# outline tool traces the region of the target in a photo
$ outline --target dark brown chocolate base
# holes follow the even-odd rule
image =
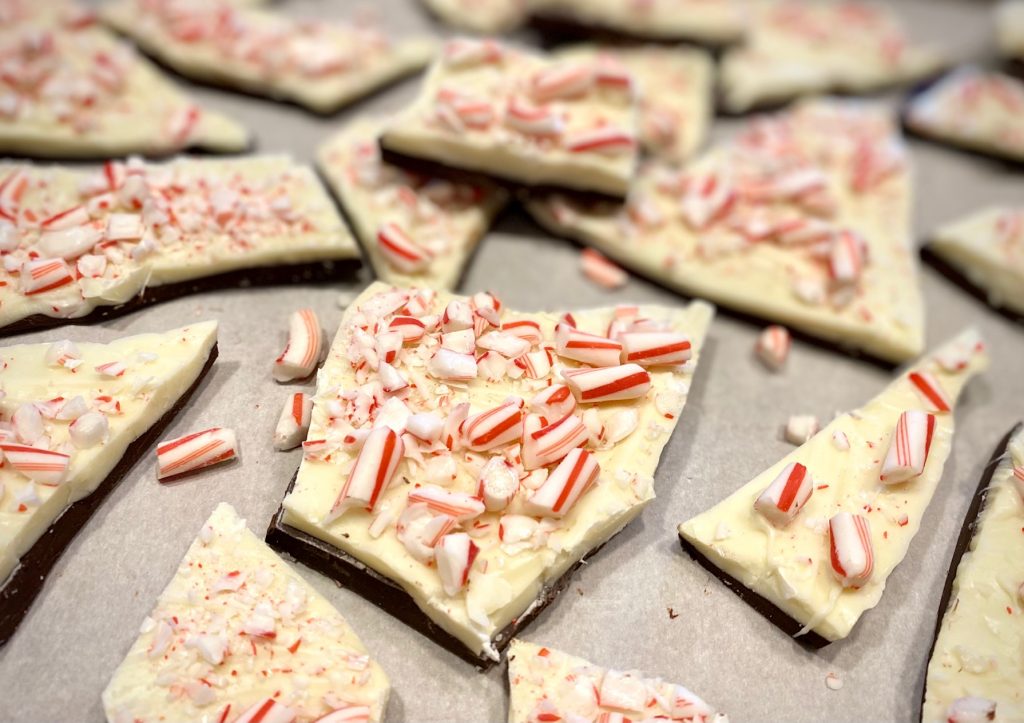
[[[934,252],[927,245],[921,249],[921,258],[938,271],[951,282],[972,296],[991,306],[987,290],[976,285],[965,275],[961,271]],[[1017,323],[1024,324],[1024,315],[1006,307],[992,306],[994,310],[1008,319]]]
[[[214,345],[202,370],[195,381],[160,419],[128,446],[126,452],[110,473],[91,494],[67,507],[23,556],[12,573],[0,586],[0,648],[8,642],[42,590],[46,579],[65,550],[116,486],[160,437],[165,429],[201,384],[218,356],[218,347]]]
[[[804,647],[810,649],[821,649],[832,642],[812,630],[797,637],[797,633],[804,627],[804,623],[799,622],[765,598],[747,587],[726,573],[709,560],[693,545],[680,534],[679,538],[683,549],[697,562],[764,617]]]
[[[340,280],[353,276],[360,263],[358,258],[300,264],[243,269],[178,283],[149,287],[126,303],[114,306],[100,306],[87,315],[77,318],[55,318],[40,314],[30,316],[0,328],[0,338],[64,325],[88,325],[122,316],[146,307],[195,293],[245,287],[283,285],[302,283],[322,283]]]
[[[967,511],[965,519],[953,553],[944,588],[939,602],[937,618],[931,644],[925,665],[931,660],[944,617],[949,606],[953,586],[960,563],[974,536],[978,531],[978,519],[984,507],[993,475],[1007,450],[1010,440],[1024,425],[1018,423],[1001,440],[984,469],[979,483]],[[923,685],[920,700],[921,706],[919,718],[922,718],[926,691]]]
[[[681,33],[671,37],[656,37],[614,28],[607,25],[586,21],[570,14],[548,11],[535,11],[528,20],[528,25],[540,35],[545,47],[549,47],[562,44],[587,41],[605,44],[650,44],[673,45],[685,44],[702,47],[716,54],[728,47],[741,41],[741,36],[729,41],[711,41],[692,34]]]
[[[382,158],[385,162],[400,166],[414,172],[446,179],[456,182],[469,182],[478,181],[484,174],[477,170],[455,168],[433,160],[415,157],[387,148],[382,139],[380,146]],[[512,194],[527,192],[534,193],[545,193],[558,192],[583,200],[621,203],[625,200],[626,192],[621,195],[556,186],[549,184],[530,185],[511,178],[494,175],[485,175],[489,180],[506,189]]]
[[[165,150],[149,150],[141,149],[137,151],[118,155],[113,155],[102,153],[92,153],[65,155],[60,153],[44,154],[25,154],[16,147],[0,147],[0,154],[7,160],[14,160],[30,162],[37,164],[48,163],[59,163],[70,167],[85,166],[89,171],[97,164],[111,160],[124,159],[135,156],[154,161],[170,159],[184,152],[191,156],[202,157],[233,158],[250,154],[256,150],[256,137],[249,135],[246,141],[246,145],[236,150],[222,151],[198,145],[191,145],[181,148],[169,148]]]
[[[413,598],[401,586],[334,546],[285,524],[283,520],[284,510],[280,508],[271,521],[266,534],[266,541],[272,547],[290,556],[297,561],[361,595],[382,610],[408,625],[453,654],[472,664],[480,671],[487,671],[498,662],[484,655],[476,655],[459,640],[434,622],[422,611]],[[598,553],[605,542],[590,551],[556,580],[543,587],[541,593],[529,610],[496,634],[491,641],[494,648],[501,654],[516,635],[542,613],[567,587],[574,572]],[[294,477],[286,492],[291,492],[295,482]]]

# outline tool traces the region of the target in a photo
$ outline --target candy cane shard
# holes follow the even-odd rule
[[[380,427],[373,430],[366,439],[346,480],[324,523],[332,522],[353,507],[362,507],[371,512],[374,510],[381,494],[390,484],[404,453],[404,445],[400,437],[389,427]]]
[[[286,382],[306,378],[312,374],[321,358],[323,346],[323,335],[319,321],[314,311],[308,308],[292,313],[289,322],[289,340],[283,352],[274,362],[273,377],[277,382]]]
[[[880,479],[884,484],[898,484],[909,480],[922,474],[930,451],[936,420],[934,415],[918,410],[910,410],[902,413],[892,434],[889,447],[881,468]]]
[[[908,375],[908,379],[921,398],[936,412],[949,412],[952,408],[952,402],[940,383],[933,374],[926,372],[912,372]]]
[[[813,491],[813,481],[804,465],[796,461],[785,466],[779,474],[757,499],[754,504],[754,508],[775,526],[782,528],[789,524],[809,500]]]
[[[435,548],[435,559],[444,591],[449,596],[455,596],[466,586],[470,571],[479,552],[479,548],[466,533],[453,533],[443,536]]]
[[[602,254],[590,248],[585,248],[581,253],[581,268],[585,276],[598,285],[608,289],[620,288],[628,282],[629,274]]]
[[[58,486],[65,480],[71,456],[58,452],[20,444],[0,443],[0,450],[3,454],[3,459],[19,472],[38,484],[49,486]]]
[[[683,364],[691,358],[692,348],[690,339],[682,334],[671,332],[628,332],[619,335],[618,339],[622,345],[622,363],[632,362],[644,366],[670,365]]]
[[[137,637],[101,695],[106,721],[150,721],[156,706],[165,720],[257,723],[302,721],[355,722],[383,721],[390,688],[387,677],[338,610],[251,530],[230,505],[218,504],[201,528],[149,615],[143,620]],[[154,691],[180,664],[202,666],[201,679],[188,676],[181,680],[182,694],[171,698],[140,695],[140,691]],[[324,660],[331,659],[339,676],[324,675]],[[319,630],[310,630],[310,620],[317,621]],[[217,621],[214,629],[203,622]]]
[[[540,721],[590,721],[594,723],[624,723],[642,721],[684,721],[696,723],[727,723],[728,718],[684,686],[655,678],[646,678],[642,672],[607,669],[561,651],[516,639],[512,641],[509,657],[509,723],[536,723]]]
[[[468,448],[475,451],[484,451],[516,441],[521,438],[524,401],[520,398],[513,398],[499,406],[467,418],[462,427],[462,436]]]
[[[712,508],[681,524],[678,531],[685,550],[780,628],[812,648],[847,637],[865,611],[876,606],[888,578],[906,554],[917,531],[928,523],[928,506],[942,478],[943,467],[953,446],[954,416],[918,409],[921,399],[905,373],[895,377],[888,387],[860,408],[835,417],[825,428]],[[814,476],[813,492],[783,531],[773,535],[762,510],[750,509],[770,485],[780,486],[779,471],[794,470],[798,463]],[[968,330],[910,366],[909,374],[930,374],[939,382],[953,405],[970,379],[988,366],[984,345],[978,345],[964,367],[943,370],[935,358],[950,349],[960,348],[975,332]],[[839,512],[846,513],[834,519],[828,545],[824,545],[827,521]],[[859,536],[846,534],[851,530],[871,533],[861,545]],[[858,594],[843,594],[843,587],[860,587]],[[856,513],[866,521],[866,527],[851,519]],[[886,484],[897,479],[905,480],[902,484]]]
[[[580,498],[597,481],[600,471],[600,464],[591,452],[580,449],[573,449],[549,475],[543,484],[527,499],[527,507],[535,514],[543,516],[561,517],[568,513]]]
[[[532,397],[529,402],[529,410],[553,418],[560,419],[577,408],[576,399],[567,385],[555,383],[549,386]]]
[[[233,430],[217,427],[162,442],[157,446],[158,480],[164,480],[187,474],[209,466],[235,459],[238,455],[237,439]]]
[[[586,443],[589,438],[589,433],[581,418],[571,412],[560,419],[547,425],[543,424],[543,418],[534,414],[528,415],[524,421],[522,439],[522,461],[525,470],[532,470],[558,462],[572,450]]]
[[[21,266],[21,292],[27,296],[50,292],[74,282],[74,276],[70,268],[64,260],[59,258],[55,259],[50,258],[27,261]]]
[[[556,352],[560,356],[594,366],[603,367],[615,366],[619,364],[622,351],[622,344],[618,341],[580,331],[566,324],[559,324],[556,329]]]
[[[779,371],[785,364],[791,345],[790,334],[786,328],[778,325],[770,325],[759,336],[755,347],[755,351],[759,359],[772,371]]]
[[[577,401],[581,403],[595,403],[639,398],[645,396],[651,387],[651,379],[649,373],[637,364],[630,363],[602,368],[569,370],[563,371],[562,376]]]
[[[485,509],[484,503],[477,497],[464,493],[447,490],[443,488],[431,485],[426,485],[409,492],[408,501],[410,505],[418,503],[425,504],[432,512],[449,516],[461,523],[482,515]]]
[[[542,102],[556,99],[577,97],[586,93],[593,86],[595,78],[593,65],[578,63],[561,63],[547,68],[539,72],[533,77],[530,87],[531,94],[537,101]]]
[[[504,116],[504,124],[511,129],[530,136],[547,137],[558,137],[564,132],[564,120],[561,114],[547,106],[531,104],[520,98],[512,97],[508,102]]]
[[[870,581],[874,565],[874,555],[869,522],[865,516],[844,511],[836,514],[829,520],[829,551],[832,570],[843,586],[849,588],[858,588]]]
[[[566,137],[565,142],[566,148],[573,153],[596,153],[609,156],[621,155],[635,151],[637,144],[636,137],[632,134],[623,130],[612,127],[600,127],[592,130],[582,131]]]
[[[520,486],[519,478],[517,472],[506,460],[493,456],[484,466],[480,473],[478,481],[477,497],[483,501],[486,510],[490,512],[500,511],[506,509],[514,497]]]
[[[274,432],[274,445],[276,449],[283,451],[291,449],[301,444],[306,437],[310,423],[313,401],[310,395],[297,391],[286,398]]]

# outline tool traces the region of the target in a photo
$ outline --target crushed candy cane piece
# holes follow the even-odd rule
[[[467,585],[469,573],[479,552],[479,548],[466,533],[453,533],[443,536],[435,547],[435,560],[445,593],[450,596],[456,595]]]
[[[590,452],[578,448],[572,450],[548,476],[540,488],[534,491],[528,499],[527,506],[533,513],[543,516],[561,517],[568,513],[579,499],[597,481],[600,471],[600,466],[595,456]]]
[[[949,412],[952,408],[952,402],[935,376],[926,372],[912,372],[907,376],[915,390],[923,400],[931,406],[931,411],[940,412]]]
[[[788,356],[791,344],[791,338],[787,328],[777,325],[771,325],[765,329],[758,338],[755,351],[759,359],[770,369],[778,372],[784,365]]]
[[[282,451],[292,449],[302,443],[308,433],[313,403],[312,398],[308,393],[296,392],[289,395],[286,399],[276,426],[273,440],[275,448]]]
[[[559,324],[556,328],[556,352],[560,356],[597,367],[609,367],[619,365],[622,352],[622,344],[618,341],[580,331],[566,324]]]
[[[935,428],[936,419],[934,415],[920,410],[910,410],[902,412],[892,434],[889,447],[881,467],[880,480],[886,484],[896,484],[905,482],[923,473],[927,460]]]
[[[814,487],[812,478],[803,464],[794,462],[785,466],[754,503],[754,508],[775,526],[781,528],[787,526],[795,517],[811,497]]]
[[[873,570],[873,549],[869,523],[866,517],[844,511],[836,514],[829,520],[829,544],[831,568],[843,587],[859,588],[870,580]]]
[[[637,364],[631,363],[601,368],[568,370],[562,372],[562,376],[578,402],[585,403],[594,403],[638,398],[646,395],[650,388],[651,381],[649,373]]]
[[[391,428],[384,426],[376,428],[368,435],[350,472],[348,477],[325,520],[328,523],[339,517],[351,507],[362,507],[370,511],[374,510],[382,492],[390,484],[404,453],[404,446],[402,440]]]
[[[9,463],[13,468],[34,482],[47,486],[57,486],[65,481],[70,461],[70,456],[62,453],[30,446],[10,443],[0,443],[0,447],[5,463]]]
[[[306,308],[291,314],[289,321],[289,336],[287,345],[281,355],[275,360],[273,368],[273,378],[279,382],[286,382],[306,378],[312,374],[321,358],[323,345],[323,336],[319,320],[312,309]]]
[[[812,415],[795,415],[788,418],[784,434],[786,440],[792,444],[797,445],[801,445],[805,443],[819,431],[820,427],[818,419]]]

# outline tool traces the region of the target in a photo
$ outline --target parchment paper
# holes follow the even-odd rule
[[[992,348],[993,364],[987,376],[971,383],[956,413],[956,443],[924,525],[878,607],[866,615],[850,638],[818,652],[806,652],[682,554],[674,531],[678,523],[714,503],[790,450],[778,431],[790,413],[814,413],[823,419],[864,402],[889,382],[891,371],[797,341],[785,373],[770,375],[751,355],[759,327],[719,313],[679,427],[665,451],[656,480],[658,499],[575,578],[569,590],[525,633],[525,637],[611,667],[636,669],[687,685],[738,721],[915,720],[940,593],[964,513],[990,451],[1009,427],[1024,416],[1024,328],[1004,319],[926,266],[921,279],[928,306],[927,338],[931,347],[969,324],[977,324]],[[165,330],[194,319],[221,319],[220,358],[195,399],[168,428],[168,438],[216,424],[237,429],[242,459],[169,487],[157,484],[153,452],[133,469],[68,549],[20,630],[0,654],[0,721],[102,721],[100,694],[203,521],[219,501],[231,502],[261,535],[299,462],[300,452],[275,453],[270,437],[284,397],[295,386],[279,386],[270,379],[271,362],[284,346],[288,312],[305,305],[314,307],[331,335],[341,316],[336,297],[368,280],[349,286],[229,290],[183,298],[95,327],[69,327],[13,339],[19,341],[110,339],[130,333]],[[504,666],[483,674],[325,577],[299,567],[303,575],[342,611],[393,681],[387,721],[502,721],[507,716]],[[677,304],[679,297],[638,279],[612,294],[593,286],[579,274],[577,247],[545,236],[518,211],[507,214],[483,243],[464,280],[463,290],[493,289],[510,307],[562,309],[629,302]],[[912,140],[917,176],[916,235],[987,202],[1024,202],[1024,176],[996,163]],[[333,129],[359,113],[393,111],[413,95],[415,79],[326,120],[297,108],[215,90],[193,89],[202,102],[240,118],[254,129],[261,151],[289,150],[304,161]],[[961,57],[987,56],[991,49],[988,3],[919,0],[899,4],[917,38],[943,43]],[[372,10],[396,30],[442,32],[412,0],[377,0]],[[348,15],[357,8],[349,2],[279,2],[281,11],[308,16]],[[836,692],[824,686],[826,673],[835,672],[845,684]],[[717,138],[734,132],[736,122],[716,121]]]

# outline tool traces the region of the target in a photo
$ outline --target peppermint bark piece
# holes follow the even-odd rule
[[[325,143],[318,152],[318,166],[339,201],[377,276],[390,283],[401,285],[421,284],[438,289],[450,289],[456,286],[476,246],[508,199],[508,192],[485,179],[454,181],[417,174],[382,160],[377,142],[382,121],[364,119],[355,121]]]
[[[106,344],[63,341],[50,344],[28,344],[0,348],[0,384],[5,392],[0,402],[0,451],[5,461],[0,470],[0,645],[10,639],[60,555],[95,510],[185,403],[216,356],[217,323],[212,320],[165,332],[125,337]]]
[[[532,723],[536,721],[595,720],[605,723],[632,720],[656,720],[693,721],[697,723],[728,723],[728,717],[720,713],[684,686],[645,676],[640,671],[621,671],[604,668],[564,652],[516,639],[510,644],[508,671],[510,694],[508,723]]]
[[[0,269],[0,334],[88,316],[94,311],[118,313],[143,304],[189,293],[200,283],[220,288],[247,280],[288,282],[292,277],[334,274],[334,262],[357,258],[359,250],[311,168],[297,165],[286,156],[258,156],[231,160],[183,159],[164,164],[108,162],[100,172],[84,172],[67,168],[0,163],[0,247],[4,252]]]
[[[470,32],[488,34],[496,34],[513,30],[523,23],[527,16],[528,0],[422,0],[423,4],[438,18],[446,24]]]
[[[883,6],[861,2],[830,2],[804,3],[791,0],[756,0],[750,4],[750,29],[742,44],[725,52],[721,67],[722,100],[725,110],[734,113],[746,112],[758,107],[782,103],[797,97],[831,92],[868,93],[892,86],[910,83],[935,74],[945,63],[937,49],[913,44],[895,12]]]
[[[693,155],[704,142],[710,121],[711,107],[712,65],[710,55],[704,51],[685,47],[665,47],[653,45],[617,48],[613,46],[578,45],[559,52],[557,57],[584,62],[595,62],[607,73],[618,72],[630,76],[638,101],[638,127],[641,144],[648,154],[671,161],[683,160]]]
[[[909,158],[889,113],[854,101],[806,101],[791,111],[753,121],[734,140],[716,147],[681,170],[657,162],[643,166],[625,204],[593,203],[555,193],[533,194],[526,208],[546,229],[592,246],[629,269],[684,294],[700,296],[744,313],[774,321],[806,334],[889,361],[901,362],[921,353],[923,345],[923,304],[918,284],[918,263],[910,235],[911,181]]]
[[[1013,161],[1024,161],[1024,130],[1020,121],[1024,108],[1024,82],[1005,74],[987,71],[970,66],[953,71],[910,100],[904,115],[907,127],[920,135],[942,143]]]
[[[134,39],[144,51],[171,68],[192,79],[281,100],[291,101],[319,113],[329,113],[424,67],[435,52],[435,42],[424,38],[401,40],[388,37],[384,31],[367,25],[324,20],[297,20],[265,10],[239,7],[223,0],[120,0],[103,6],[102,17],[117,30]]]
[[[1024,718],[1024,693],[1021,689],[1021,643],[1024,637],[1024,540],[1024,429],[1019,423],[1002,441],[985,470],[961,532],[940,607],[940,616],[928,666],[921,721],[1014,720]]]
[[[390,691],[388,679],[341,614],[286,563],[253,534],[231,506],[223,502],[215,508],[141,628],[140,633],[102,694],[107,721],[141,723],[156,721],[218,721],[296,723],[319,721],[381,721]]]
[[[150,63],[137,56],[131,47],[97,25],[93,12],[71,3],[58,1],[41,3],[6,3],[0,10],[0,57],[4,58],[5,71],[0,79],[0,153],[53,158],[105,158],[129,154],[168,155],[191,146],[217,152],[238,152],[249,146],[248,132],[234,120],[200,108]]]
[[[987,367],[987,358],[978,334],[969,329],[914,365],[865,406],[836,418],[814,437],[714,507],[679,526],[682,546],[699,562],[776,625],[805,644],[816,647],[847,637],[863,613],[878,604],[889,576],[904,557],[924,517],[950,451],[954,426],[952,409],[967,380]]]
[[[595,62],[570,62],[528,52],[488,39],[462,39],[450,40],[424,80],[418,98],[388,124],[379,140],[384,151],[422,162],[486,174],[529,186],[556,186],[620,197],[625,196],[635,169],[638,147],[635,100],[630,80],[620,73],[606,74]]]
[[[660,42],[692,41],[712,46],[726,45],[740,40],[746,31],[745,7],[735,0],[623,0],[533,0],[531,7],[533,21],[543,29],[575,35],[608,35],[614,37]]]
[[[299,472],[267,537],[271,544],[339,580],[457,654],[484,668],[496,662],[512,636],[555,598],[575,568],[640,513],[654,496],[653,473],[686,399],[713,308],[700,302],[676,309],[647,306],[587,311],[570,315],[513,313],[488,293],[465,298],[423,289],[398,289],[376,282],[349,306],[319,378],[311,424]]]
[[[981,292],[993,306],[1005,308],[1024,317],[1024,208],[989,207],[940,227],[932,235],[926,250]]]

